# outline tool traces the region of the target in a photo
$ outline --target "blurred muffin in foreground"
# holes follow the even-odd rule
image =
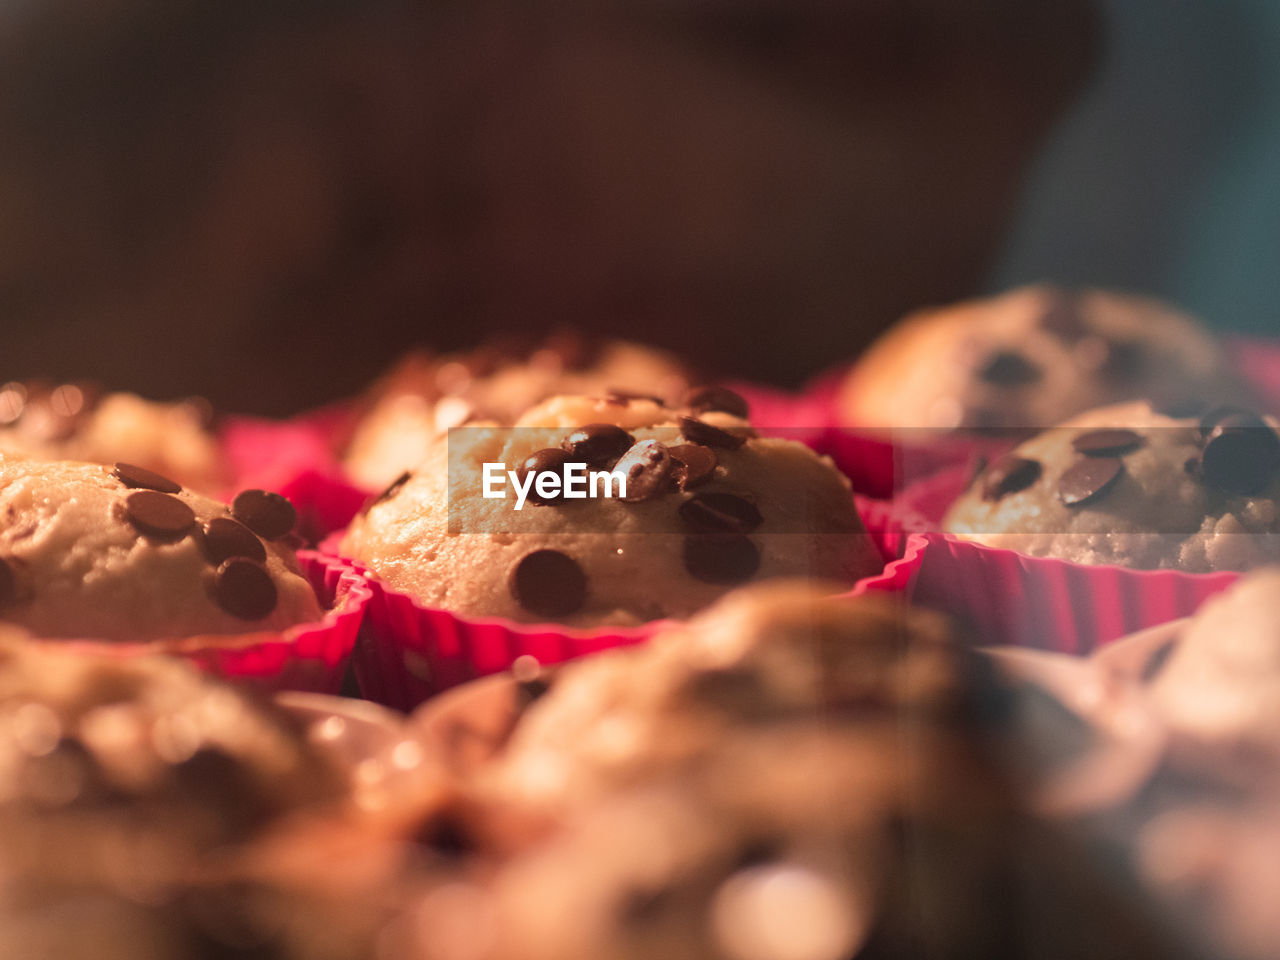
[[[17,641],[0,643],[0,871],[16,881],[0,886],[0,945],[5,955],[40,960],[180,960],[191,957],[339,958],[341,954],[294,952],[292,927],[300,900],[230,868],[237,858],[293,817],[336,811],[345,800],[349,775],[308,740],[303,724],[280,708],[212,680],[184,664],[160,658],[113,658]],[[314,927],[323,915],[313,911],[307,921]]]
[[[790,582],[757,586],[731,595],[686,624],[656,635],[649,644],[578,661],[523,689],[524,708],[487,763],[474,770],[469,787],[488,805],[535,811],[552,824],[459,898],[424,899],[420,914],[424,945],[433,931],[462,928],[481,932],[468,955],[489,960],[586,960],[602,957],[695,960],[838,960],[924,956],[943,958],[1174,955],[1070,846],[1025,817],[990,748],[1006,695],[941,617],[873,598],[831,599],[823,586]],[[466,713],[470,702],[461,690],[429,711]],[[445,753],[462,742],[437,721]]]

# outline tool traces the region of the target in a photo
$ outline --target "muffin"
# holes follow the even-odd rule
[[[1166,955],[1138,917],[1125,917],[1110,887],[1062,843],[1025,816],[988,748],[1005,694],[942,617],[872,598],[832,599],[816,584],[764,584],[736,592],[686,624],[661,632],[649,644],[566,665],[550,676],[470,786],[487,804],[537,810],[553,822],[550,828],[469,885],[467,898],[427,899],[420,910],[423,937],[454,927],[489,931],[466,955],[487,960],[569,960],[675,958],[694,960],[842,960],[849,957],[1017,957]],[[445,749],[457,749],[458,737],[445,736]]]
[[[0,869],[12,881],[0,886],[0,951],[31,960],[184,960],[191,957],[258,957],[267,960],[337,960],[372,955],[371,942],[360,939],[372,909],[351,889],[344,901],[325,897],[323,884],[292,878],[290,831],[303,820],[329,824],[328,837],[341,830],[351,773],[310,739],[304,724],[284,709],[209,678],[184,664],[161,658],[121,658],[11,641],[0,645]]]
[[[1178,633],[1177,639],[1150,668],[1154,674],[1148,691],[1162,720],[1179,734],[1188,736],[1217,749],[1269,757],[1275,774],[1280,774],[1280,568],[1267,568],[1245,577],[1229,590],[1210,599]]]
[[[837,711],[895,718],[895,723],[955,710],[962,697],[961,661],[965,658],[942,617],[922,610],[907,616],[891,600],[869,597],[840,602],[829,600],[833,587],[799,581],[774,581],[733,592],[690,621],[658,632],[647,645],[609,652],[560,668],[549,693],[524,715],[507,744],[503,761],[490,773],[497,790],[524,803],[562,809],[588,805],[609,792],[641,784],[665,771],[692,766],[740,728],[771,724],[783,728],[796,719]]]
[[[1093,835],[1105,837],[1114,855],[1129,859],[1142,881],[1145,898],[1157,904],[1166,922],[1205,956],[1270,960],[1280,957],[1280,928],[1273,905],[1280,890],[1280,729],[1279,569],[1269,568],[1245,576],[1226,591],[1205,602],[1194,616],[1119,640],[1093,658],[1112,688],[1130,688],[1138,692],[1149,716],[1163,728],[1165,741],[1159,764],[1086,825]]]
[[[4,858],[28,858],[48,876],[64,870],[69,878],[86,869],[109,867],[95,859],[130,849],[101,824],[110,819],[156,839],[155,847],[137,848],[138,858],[157,856],[145,869],[158,878],[214,849],[244,842],[292,809],[340,801],[346,788],[345,774],[305,738],[303,724],[266,702],[208,678],[186,664],[162,658],[117,658],[10,639],[0,646],[0,812],[12,825],[30,820],[29,831],[5,830]],[[37,842],[60,833],[63,838],[51,848]]]
[[[113,467],[65,461],[48,462],[0,455],[0,514],[6,518],[0,533],[0,617],[45,638],[85,638],[129,642],[278,630],[321,619],[322,612],[310,583],[301,574],[289,537],[295,516],[286,499],[263,491],[245,491],[229,506],[191,491],[142,467],[120,463]]]
[[[52,388],[37,382],[9,382],[0,387],[0,451],[51,460],[66,459],[108,464],[120,461],[136,464],[206,493],[219,491],[227,481],[217,441],[208,428],[209,414],[207,404],[193,399],[169,404],[148,400],[131,393],[117,392],[101,395],[89,385],[65,384]]]
[[[498,617],[525,622],[553,621],[573,627],[634,624],[692,614],[735,585],[758,579],[806,575],[847,585],[882,569],[884,561],[856,512],[848,483],[827,461],[796,442],[756,437],[744,420],[723,410],[674,410],[649,398],[555,397],[526,412],[512,429],[475,425],[458,429],[417,468],[398,479],[348,529],[341,552],[367,566],[392,589],[413,595],[423,605],[471,617]],[[575,463],[626,476],[626,490],[579,499],[533,497],[517,509],[516,484]],[[485,464],[496,464],[511,480],[498,497],[484,496]]]
[[[1199,416],[1169,415],[1142,401],[1089,411],[1031,439],[987,467],[948,510],[942,529],[980,544],[1084,564],[1111,564],[1140,569],[1171,569],[1195,573],[1241,570],[1280,559],[1280,443],[1274,419],[1233,407],[1212,408]]]
[[[687,369],[669,354],[649,347],[616,339],[593,343],[572,335],[553,336],[531,350],[506,349],[500,345],[459,355],[409,354],[373,388],[344,453],[344,463],[349,475],[360,485],[379,490],[401,473],[421,462],[444,431],[469,419],[491,420],[509,426],[529,407],[555,394],[602,393],[611,390],[655,395],[673,403],[682,397],[689,382]]]
[[[872,428],[910,428],[928,431],[1042,429],[1095,407],[1148,397],[1167,403],[1196,399],[1218,402],[1243,398],[1220,347],[1195,321],[1157,301],[1096,290],[1069,290],[1031,285],[993,298],[922,311],[908,316],[874,343],[849,372],[835,401],[838,421],[847,425]]]

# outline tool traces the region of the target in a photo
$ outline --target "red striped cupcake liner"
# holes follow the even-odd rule
[[[531,657],[543,664],[556,664],[609,649],[642,643],[669,622],[656,621],[632,627],[603,627],[587,630],[570,628],[559,624],[524,624],[500,618],[466,618],[446,610],[427,607],[408,594],[388,588],[369,575],[375,591],[354,663],[362,693],[372,700],[407,712],[433,695],[476,678],[509,670],[518,658]],[[854,597],[873,592],[909,595],[925,549],[925,538],[898,526],[896,510],[889,504],[857,498],[858,509],[886,562],[881,573],[858,582],[843,596]],[[337,536],[325,543],[324,549],[336,549]]]
[[[312,551],[299,551],[298,557],[303,575],[308,579],[326,613],[320,621],[297,625],[282,631],[263,631],[239,635],[205,635],[141,643],[116,643],[93,639],[40,641],[117,657],[166,655],[185,659],[206,672],[235,683],[269,692],[289,690],[317,693],[337,693],[341,687],[365,616],[375,592],[357,568],[337,558]]]
[[[1140,570],[1112,565],[1084,565],[1054,558],[1034,557],[969,541],[940,531],[940,522],[949,505],[968,487],[968,472],[953,469],[912,485],[898,502],[899,523],[906,529],[924,533],[928,541],[913,593],[915,602],[938,608],[969,623],[983,643],[1026,647],[1085,655],[1123,636],[1192,614],[1205,599],[1231,586],[1242,574],[1231,572],[1197,574],[1171,570]]]

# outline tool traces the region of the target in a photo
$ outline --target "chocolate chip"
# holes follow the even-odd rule
[[[681,505],[678,512],[682,520],[694,531],[702,533],[748,533],[761,525],[763,518],[756,506],[748,500],[732,494],[720,492],[707,492],[693,496]]]
[[[974,407],[966,410],[959,425],[961,429],[969,430],[980,433],[993,434],[1000,434],[1008,429],[1007,418],[1004,412],[990,408]]]
[[[679,422],[682,436],[687,440],[693,443],[733,450],[740,448],[745,442],[746,437],[728,432],[696,418],[681,416]]]
[[[18,594],[18,580],[10,563],[3,558],[0,558],[0,607],[5,607],[15,602]]]
[[[1142,345],[1134,341],[1103,341],[1104,355],[1098,370],[1105,376],[1113,380],[1125,380],[1139,375],[1146,362],[1146,353]]]
[[[1019,386],[1037,382],[1043,374],[1039,367],[1017,352],[1001,350],[991,354],[979,368],[977,374],[983,381],[1001,386]]]
[[[394,497],[407,483],[412,477],[411,471],[404,471],[374,499],[373,504],[374,505],[384,502]]]
[[[1083,297],[1077,291],[1061,290],[1053,290],[1049,295],[1047,305],[1040,319],[1041,327],[1064,340],[1072,341],[1083,337],[1088,331],[1083,318]]]
[[[984,474],[989,464],[988,458],[984,455],[978,455],[973,457],[968,467],[968,474],[965,486],[966,491],[971,490],[980,477]]]
[[[1125,429],[1101,429],[1080,434],[1072,440],[1072,444],[1075,450],[1088,456],[1101,456],[1105,457],[1120,456],[1134,451],[1147,443],[1145,438],[1133,431]]]
[[[562,441],[561,448],[568,453],[572,462],[583,462],[593,468],[611,468],[635,442],[631,434],[616,425],[604,423],[594,423],[585,426],[575,431]]]
[[[151,490],[141,490],[130,494],[125,498],[124,505],[125,516],[132,525],[148,538],[165,541],[177,541],[185,537],[195,523],[195,516],[190,507],[184,502],[171,495]]]
[[[712,386],[704,386],[691,389],[683,398],[683,405],[696,414],[711,411],[723,412],[746,420],[749,414],[749,406],[746,400],[735,392],[722,387]]]
[[[616,464],[613,470],[626,476],[625,495],[620,498],[628,502],[636,502],[651,499],[668,491],[672,467],[672,461],[668,450],[659,440],[650,439],[636,442]]]
[[[565,554],[555,550],[543,549],[528,553],[516,563],[509,576],[509,590],[516,601],[525,609],[534,614],[550,618],[566,616],[580,609],[586,599],[587,585],[586,576],[577,562]]]
[[[1201,458],[1201,469],[1204,482],[1214,488],[1232,494],[1257,494],[1270,483],[1280,468],[1280,437],[1263,421],[1250,413],[1226,417],[1214,427]]]
[[[229,614],[244,620],[259,620],[270,614],[277,604],[277,589],[263,563],[243,557],[234,557],[221,564],[214,577],[213,596],[220,607]]]
[[[517,680],[517,690],[518,706],[522,710],[527,708],[547,694],[551,688],[551,681],[544,677],[539,676],[527,679]]]
[[[750,538],[742,534],[726,533],[701,533],[686,536],[683,549],[683,561],[687,572],[694,578],[705,583],[718,584],[736,584],[748,580],[758,571],[761,559],[759,549]]]
[[[268,540],[280,539],[291,532],[298,518],[291,503],[279,494],[258,489],[242,491],[232,502],[232,514],[254,532]]]
[[[1123,472],[1123,462],[1117,458],[1087,457],[1080,460],[1065,472],[1059,480],[1058,495],[1061,502],[1068,506],[1078,506],[1093,500],[1109,489]]]
[[[665,406],[665,402],[662,398],[654,395],[612,388],[606,391],[606,402],[617,405],[628,405],[633,402],[638,401],[652,402],[660,406]]]
[[[1169,640],[1152,653],[1143,667],[1141,673],[1141,679],[1145,682],[1150,682],[1159,674],[1166,664],[1177,645],[1177,640]]]
[[[1008,455],[999,459],[986,471],[982,485],[982,495],[984,500],[995,501],[1029,487],[1038,480],[1042,472],[1042,465],[1036,460]]]
[[[755,673],[742,668],[720,667],[707,667],[695,671],[685,680],[685,692],[692,701],[741,718],[759,715],[773,701],[760,677]]]
[[[394,497],[412,477],[411,471],[405,471],[400,475],[380,493],[367,499],[360,508],[358,515],[363,517],[375,506],[384,502]]]
[[[262,562],[266,561],[266,550],[261,540],[248,528],[233,518],[227,517],[214,517],[203,526],[202,546],[209,561],[215,567],[234,557],[242,557]]]
[[[1227,405],[1213,407],[1201,415],[1198,424],[1198,432],[1202,438],[1208,438],[1220,424],[1230,421],[1231,425],[1237,427],[1253,426],[1265,429],[1267,425],[1264,419],[1255,412],[1240,407]]]
[[[550,495],[544,496],[537,491],[537,477],[529,486],[527,497],[529,502],[538,505],[549,505],[563,499],[563,479],[565,466],[571,459],[563,450],[554,448],[543,448],[526,458],[517,470],[518,481],[523,485],[529,475],[547,472],[557,475],[560,479]]]
[[[672,476],[680,490],[686,490],[704,482],[712,476],[718,463],[716,455],[711,448],[698,444],[681,444],[670,447],[668,451],[672,460]]]
[[[1204,399],[1168,396],[1152,400],[1151,404],[1153,411],[1169,417],[1181,419],[1200,416],[1205,412],[1208,405]]]
[[[153,490],[164,493],[175,494],[181,491],[182,487],[177,483],[163,476],[139,466],[125,463],[116,463],[111,472],[117,479],[127,487]]]

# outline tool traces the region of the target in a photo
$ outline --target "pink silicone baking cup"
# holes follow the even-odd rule
[[[254,687],[269,692],[292,690],[316,693],[338,693],[348,667],[364,617],[374,596],[373,588],[356,567],[337,558],[312,551],[299,551],[298,558],[303,575],[308,579],[324,609],[328,611],[320,621],[298,625],[281,632],[258,632],[240,635],[208,635],[145,643],[115,643],[99,640],[41,641],[121,658],[161,655],[180,657],[205,671],[241,685]]]
[[[374,595],[353,663],[364,697],[407,712],[433,695],[470,680],[509,669],[519,657],[529,656],[544,664],[555,664],[601,651],[644,642],[670,621],[655,621],[634,627],[579,630],[556,624],[527,625],[500,618],[466,618],[444,610],[426,607],[407,594],[388,589],[370,574]],[[925,538],[900,527],[896,510],[889,504],[857,498],[859,512],[887,563],[881,573],[857,582],[844,596],[853,597],[872,592],[909,594],[924,554]],[[335,550],[339,538],[334,536],[321,548]]]
[[[984,644],[1022,646],[1075,654],[1087,654],[1124,635],[1192,614],[1205,599],[1229,587],[1241,575],[1233,572],[1193,574],[1170,570],[1138,570],[1111,565],[1084,565],[1051,558],[1036,557],[970,542],[939,531],[940,521],[949,506],[967,487],[968,472],[954,469],[913,484],[898,502],[899,525],[916,533],[926,531],[927,545],[912,595],[915,602],[941,609],[969,623]]]
[[[848,373],[847,368],[822,375],[814,379],[805,392],[805,409],[824,426],[820,435],[812,445],[818,452],[828,455],[849,479],[857,492],[880,499],[891,498],[912,483],[949,469],[962,466],[972,470],[981,462],[989,462],[1009,450],[1018,441],[1007,437],[988,437],[972,435],[941,436],[934,434],[926,440],[916,440],[924,431],[874,429],[843,423],[838,408],[838,396]]]

